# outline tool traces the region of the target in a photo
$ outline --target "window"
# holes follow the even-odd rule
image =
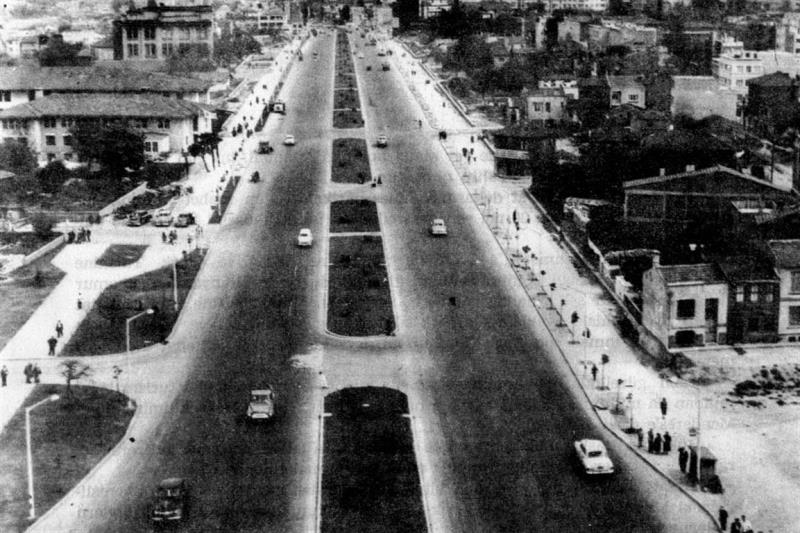
[[[63,154],[63,159],[67,161],[71,161],[73,158],[73,153],[68,152]]]
[[[744,301],[744,286],[741,286],[741,285],[736,287],[736,302],[740,303]]]
[[[639,98],[639,95],[637,94],[629,94],[629,101],[634,102],[638,102]]]
[[[74,124],[74,119],[62,118],[60,122],[61,122],[61,127],[64,128],[68,128],[73,126]]]
[[[127,28],[126,31],[126,35],[128,40],[131,40],[138,39],[138,28]]]
[[[162,43],[162,56],[163,58],[167,58],[172,55],[173,55],[174,51],[174,45],[171,43]]]
[[[758,302],[759,298],[759,286],[757,285],[751,285],[750,288],[750,302]]]
[[[190,40],[190,32],[189,28],[181,28],[179,31],[179,39],[183,41],[186,41]]]
[[[156,58],[157,54],[157,48],[156,44],[152,43],[149,43],[144,45],[144,50],[146,59],[147,58]]]
[[[138,57],[139,55],[139,49],[138,44],[128,44],[127,46],[128,52],[128,56],[131,57]]]
[[[209,35],[209,31],[208,28],[200,28],[198,29],[197,30],[197,40],[207,40]]]
[[[169,41],[173,39],[173,32],[172,28],[161,28],[160,34],[161,36],[161,40],[164,41],[166,40]]]
[[[145,141],[144,146],[144,151],[150,153],[158,153],[159,149],[159,146],[157,141]]]
[[[538,103],[533,103],[533,108],[534,112],[541,112],[542,110],[542,103],[540,103],[536,102]]]
[[[689,319],[694,318],[695,314],[695,299],[685,299],[683,300],[678,300],[677,305],[677,319]]]
[[[545,110],[548,114],[551,110],[551,106],[550,102],[545,102]]]
[[[63,142],[64,146],[72,146],[72,136],[70,135],[64,135],[63,138]]]
[[[144,39],[147,40],[154,40],[156,37],[156,31],[155,27],[148,27],[144,28]]]
[[[800,271],[791,272],[791,282],[790,293],[800,293]]]
[[[56,144],[56,139],[55,135],[46,135],[45,138],[45,142],[47,146],[55,146]]]
[[[10,102],[11,100],[11,91],[0,91],[0,101]]]
[[[47,117],[42,120],[43,127],[46,128],[55,128],[56,126],[56,119],[52,117]]]
[[[158,128],[162,129],[166,129],[170,128],[170,120],[168,119],[158,119]]]
[[[751,65],[746,67],[746,72],[749,73],[751,73],[752,69]]]
[[[800,326],[800,306],[789,306],[789,326]]]
[[[770,303],[774,302],[774,294],[771,288],[769,288],[769,289],[765,291],[764,296],[765,302]]]

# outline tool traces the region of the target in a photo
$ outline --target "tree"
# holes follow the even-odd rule
[[[482,69],[493,66],[493,61],[491,51],[489,46],[480,36],[474,35],[468,35],[459,39],[449,52],[445,68],[465,71],[470,75]]]
[[[52,36],[50,40],[45,48],[40,51],[38,56],[40,66],[44,67],[61,66],[75,66],[81,63],[78,54],[83,47],[83,43],[66,43],[61,37]]]
[[[43,238],[47,238],[51,235],[53,226],[55,225],[55,219],[48,215],[42,213],[40,214],[35,214],[31,219],[31,224],[36,235]]]
[[[205,72],[213,70],[216,68],[210,56],[207,46],[201,43],[190,45],[188,44],[182,45],[174,52],[167,57],[166,66],[167,73],[174,74],[194,72]]]
[[[193,143],[188,146],[187,152],[195,159],[200,156],[204,165],[206,172],[209,172],[210,170],[206,162],[205,157],[206,152],[204,148],[198,143]]]
[[[245,56],[252,54],[259,54],[261,51],[261,45],[249,34],[237,29],[233,31],[227,30],[223,31],[220,37],[215,43],[214,54],[214,58],[217,63],[221,65],[238,64]]]
[[[62,161],[58,160],[51,162],[36,173],[36,178],[42,191],[51,194],[58,193],[63,185],[70,177],[70,173]]]
[[[62,370],[61,375],[65,378],[66,382],[67,395],[72,397],[72,391],[71,386],[72,382],[92,375],[92,368],[84,364],[77,360],[71,359],[70,360],[66,360],[61,363]]]
[[[20,176],[31,175],[37,167],[37,162],[35,156],[27,144],[11,139],[6,139],[0,146],[0,169],[6,170]]]
[[[139,169],[144,163],[144,135],[138,130],[133,128],[123,121],[114,121],[106,123],[94,121],[84,121],[76,124],[71,130],[74,151],[81,160],[91,163],[96,163],[115,177],[123,176],[126,168]]]
[[[350,22],[351,18],[351,13],[350,6],[346,4],[340,9],[339,14],[339,18],[342,23]]]

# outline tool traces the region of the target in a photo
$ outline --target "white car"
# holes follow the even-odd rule
[[[360,59],[364,59],[365,56],[363,52],[359,52],[357,56]]]
[[[289,146],[294,146],[296,143],[295,138],[293,135],[287,134],[284,138],[283,143],[284,145]]]
[[[593,475],[608,475],[614,473],[614,465],[609,457],[605,446],[602,441],[593,439],[585,439],[574,442],[574,445],[577,455],[586,474]]]
[[[173,217],[170,209],[159,209],[156,213],[153,219],[153,225],[158,226],[170,226],[173,221]]]
[[[300,230],[297,240],[297,245],[301,247],[311,247],[313,243],[313,239],[312,235],[311,230],[307,228],[304,228]]]
[[[447,229],[445,224],[442,219],[434,219],[430,229],[430,233],[435,236],[447,236]]]
[[[271,419],[274,415],[274,393],[269,385],[262,389],[251,390],[247,411],[247,418],[250,420],[266,420]]]
[[[378,147],[387,147],[388,145],[388,139],[386,135],[382,134],[380,135],[379,135],[377,139],[377,143],[376,143]]]

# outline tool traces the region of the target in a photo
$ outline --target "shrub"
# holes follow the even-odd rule
[[[31,223],[34,233],[38,236],[44,238],[48,237],[52,233],[52,229],[55,224],[55,219],[48,215],[44,214],[36,214],[31,219]]]

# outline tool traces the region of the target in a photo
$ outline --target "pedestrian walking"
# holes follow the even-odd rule
[[[39,377],[42,372],[38,365],[33,364],[32,369],[32,373],[34,381],[37,385],[40,381]]]
[[[474,148],[470,148],[470,152],[469,150],[470,155],[474,155]]]
[[[77,303],[77,309],[80,310],[82,309],[82,300],[81,293],[78,294]]]
[[[641,448],[643,447],[643,432],[641,428],[637,428],[637,433],[638,447]]]
[[[419,128],[420,130],[422,127],[422,120],[418,120]]]
[[[745,515],[742,515],[741,520],[741,527],[742,533],[753,533],[753,529],[752,525]]]
[[[0,382],[2,387],[6,387],[7,385],[8,370],[6,366],[4,364],[1,370],[0,368]]]
[[[731,525],[730,532],[733,533],[742,533],[742,525],[739,518],[735,518]]]
[[[668,431],[664,433],[663,440],[663,453],[665,454],[669,454],[671,450],[671,446],[672,438]]]
[[[654,436],[652,428],[650,428],[647,433],[648,443],[648,453],[653,453],[654,451]]]
[[[473,143],[474,143],[474,135],[471,135],[470,138],[470,142]]]
[[[666,398],[662,397],[660,404],[660,408],[662,416],[662,418],[665,418],[667,413],[667,408],[668,406]]]
[[[656,433],[653,443],[653,453],[656,454],[661,454],[662,450],[662,437],[660,433]]]
[[[167,236],[165,232],[162,232],[161,236],[162,238],[162,243],[165,244],[166,244],[167,240]]]
[[[722,531],[727,531],[728,513],[724,506],[720,506],[718,513],[719,524]]]
[[[592,365],[591,372],[593,380],[593,382],[596,382],[596,378],[598,371],[598,367],[593,363]]]
[[[55,355],[55,349],[57,344],[57,340],[55,337],[51,336],[47,341],[48,346],[49,348],[48,355],[53,356]]]
[[[23,372],[25,376],[26,380],[25,382],[26,384],[30,384],[33,373],[32,370],[32,364],[28,363],[24,368]]]
[[[685,473],[688,460],[688,453],[685,447],[679,447],[678,452],[678,459],[679,467],[682,473]]]
[[[86,230],[86,236],[87,242],[91,242],[91,231],[88,227]]]
[[[466,147],[463,147],[462,150],[462,155],[463,157],[467,157],[467,154],[468,152]]]
[[[58,320],[55,327],[57,338],[59,338],[63,337],[63,323],[59,320]]]

